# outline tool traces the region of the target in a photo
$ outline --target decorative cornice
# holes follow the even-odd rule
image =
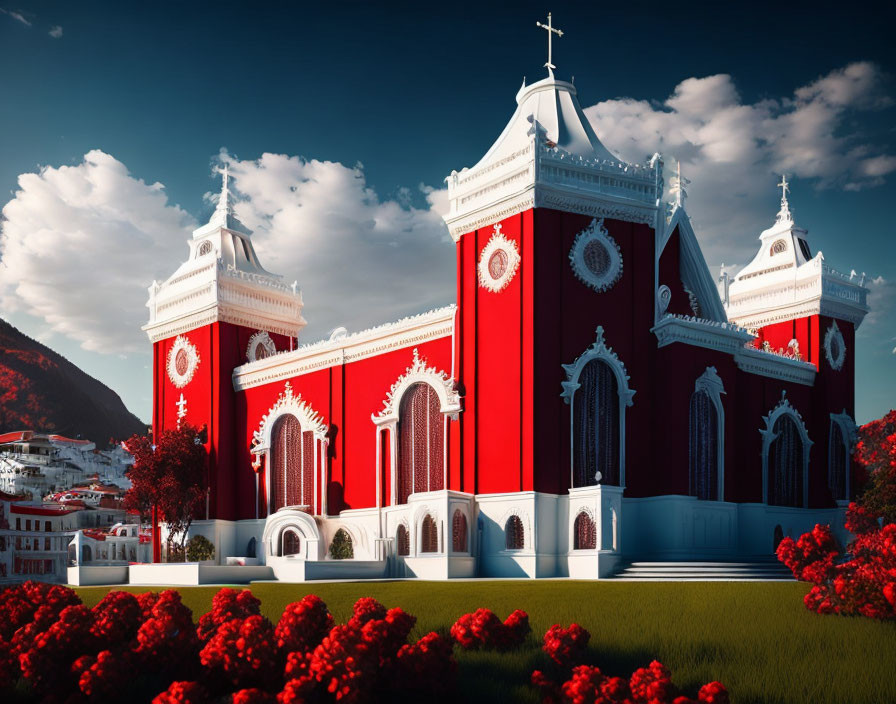
[[[504,289],[514,277],[519,267],[521,259],[518,247],[514,241],[507,238],[501,231],[502,225],[498,222],[494,227],[494,231],[491,237],[481,252],[477,268],[479,283],[483,288],[496,293]],[[503,252],[506,258],[503,272],[497,279],[492,276],[490,269],[490,260],[497,252]]]
[[[235,368],[232,373],[234,389],[239,391],[280,380],[287,379],[330,367],[353,362],[394,350],[413,346],[449,336],[453,333],[456,307],[452,305],[382,325],[339,338],[305,345],[293,351],[282,351],[265,359],[245,364]]]
[[[376,425],[382,425],[399,420],[400,401],[405,392],[412,386],[418,383],[426,383],[436,391],[440,401],[440,411],[456,420],[461,409],[460,397],[454,382],[448,374],[435,368],[427,365],[425,359],[419,356],[418,350],[414,347],[413,354],[413,361],[403,374],[394,382],[383,402],[383,408],[378,414],[371,416]]]
[[[814,385],[817,371],[813,363],[802,361],[749,347],[743,347],[735,355],[735,362],[741,370],[767,377],[809,386]]]
[[[677,342],[719,351],[734,355],[746,343],[754,339],[753,335],[738,325],[667,313],[663,317],[651,330],[656,336],[658,347],[662,348],[670,344]]]

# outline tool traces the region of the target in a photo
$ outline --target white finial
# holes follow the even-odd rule
[[[778,222],[787,221],[792,221],[792,216],[787,198],[787,194],[790,190],[789,185],[786,179],[786,175],[782,175],[782,182],[776,185],[782,189],[781,208],[778,214],[777,219]]]
[[[555,67],[552,62],[552,34],[556,34],[559,38],[563,36],[563,32],[557,28],[552,26],[552,16],[549,11],[547,18],[547,25],[537,21],[535,25],[546,30],[548,35],[548,59],[545,65],[551,72]]]
[[[229,197],[229,165],[225,162],[224,167],[218,170],[222,175],[222,188],[216,210],[229,211],[231,207]]]
[[[675,194],[675,206],[679,208],[683,207],[684,205],[687,194],[685,188],[691,181],[681,176],[681,165],[680,160],[677,163],[676,175],[672,179],[670,191]]]

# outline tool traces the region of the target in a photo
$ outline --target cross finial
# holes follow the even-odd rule
[[[229,197],[229,166],[225,161],[224,167],[218,170],[222,175],[222,188],[220,197],[217,206],[217,210],[229,210],[230,206]]]
[[[787,220],[792,220],[792,215],[789,208],[789,204],[787,198],[787,193],[789,192],[790,188],[786,178],[786,174],[782,174],[782,181],[776,185],[782,189],[781,206],[777,219],[779,222]]]
[[[563,32],[559,29],[552,26],[552,16],[549,11],[547,18],[547,25],[537,21],[535,25],[546,30],[548,38],[548,59],[545,65],[551,72],[555,67],[552,62],[552,34],[556,34],[559,38],[563,36]]]
[[[673,177],[670,191],[671,190],[675,195],[675,203],[676,207],[683,207],[687,194],[685,188],[691,181],[681,176],[681,166],[680,159],[677,163],[676,176]]]
[[[174,404],[178,406],[177,421],[177,427],[180,427],[182,419],[187,416],[187,409],[186,411],[187,402],[184,396],[181,392],[180,399]]]

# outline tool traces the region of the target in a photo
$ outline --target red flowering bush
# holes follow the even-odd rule
[[[22,674],[35,692],[46,695],[50,694],[59,695],[74,689],[75,682],[74,675],[70,671],[72,663],[84,652],[93,653],[93,641],[90,630],[93,623],[93,616],[90,610],[82,605],[66,606],[61,612],[58,619],[47,630],[36,635],[29,648],[20,653],[19,662]]]
[[[288,653],[292,652],[309,650],[317,646],[333,626],[333,619],[324,602],[315,595],[307,595],[301,600],[287,605],[275,629],[278,647]]]
[[[255,688],[243,689],[234,693],[232,699],[232,704],[276,704],[276,697],[263,690]]]
[[[173,681],[166,691],[153,698],[152,704],[204,704],[209,701],[209,696],[207,691],[200,683],[193,681]]]
[[[143,613],[138,599],[130,593],[119,591],[111,591],[92,609],[95,620],[91,630],[92,634],[105,646],[129,642],[134,638],[143,620]]]
[[[108,701],[117,699],[128,684],[128,680],[132,676],[130,651],[113,651],[103,650],[95,658],[91,656],[83,656],[76,661],[71,670],[78,676],[78,685],[81,692],[93,701]]]
[[[401,647],[397,654],[394,682],[397,690],[407,693],[426,693],[431,691],[434,683],[442,683],[446,687],[450,688],[455,679],[457,666],[453,656],[451,642],[434,632],[430,632],[413,645],[407,644]]]
[[[212,601],[212,610],[201,617],[197,628],[197,634],[201,643],[206,643],[215,633],[219,626],[233,619],[244,619],[253,615],[259,615],[261,602],[247,589],[237,590],[230,588],[223,588],[216,593]]]
[[[503,623],[490,609],[480,608],[473,613],[463,614],[450,629],[450,634],[453,640],[465,649],[472,649],[481,648],[486,649],[507,650],[520,645],[531,630],[528,621],[528,615],[522,611],[516,609]]]
[[[191,672],[195,667],[196,657],[198,649],[198,639],[192,620],[192,611],[182,604],[180,594],[175,590],[167,590],[160,593],[149,611],[149,617],[140,627],[136,636],[137,644],[135,650],[145,669],[153,671],[171,671],[177,673]]]
[[[209,640],[200,653],[201,664],[213,675],[218,675],[238,687],[266,684],[276,680],[280,670],[278,650],[273,626],[266,618],[256,614],[242,619],[236,618],[223,623]]]
[[[565,629],[558,625],[553,625],[545,634],[543,644],[543,651],[558,665],[562,668],[569,668],[581,662],[590,639],[590,633],[578,624],[572,623],[570,627]]]
[[[355,604],[353,608],[353,616],[349,623],[351,625],[362,626],[369,621],[385,619],[386,611],[385,607],[376,600],[370,597],[361,597]]]

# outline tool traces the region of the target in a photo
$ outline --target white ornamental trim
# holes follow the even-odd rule
[[[272,356],[277,353],[276,346],[267,331],[259,330],[249,338],[246,355],[247,359],[249,363]],[[256,349],[260,343],[265,351],[265,357],[256,357]]]
[[[505,236],[501,231],[502,225],[498,223],[493,226],[494,230],[492,236],[481,252],[477,269],[479,283],[483,288],[496,293],[506,288],[515,275],[519,267],[521,259],[517,244]],[[505,257],[503,272],[497,278],[493,277],[490,267],[491,258],[502,251]]]
[[[166,365],[168,377],[174,386],[178,388],[183,388],[191,381],[200,362],[200,357],[197,348],[184,335],[178,335],[168,352]],[[186,356],[179,359],[186,359],[186,365],[182,371],[178,371],[178,361],[181,351]]]
[[[826,332],[824,340],[824,347],[827,360],[830,366],[836,371],[841,370],[845,362],[846,350],[846,346],[844,338],[835,320],[831,325]],[[833,348],[836,344],[836,350]]]
[[[318,412],[314,411],[308,403],[303,400],[300,394],[294,394],[290,382],[286,382],[284,391],[280,393],[277,400],[262,418],[257,430],[253,432],[253,442],[250,452],[255,455],[259,455],[270,447],[270,439],[273,426],[280,417],[287,414],[293,415],[298,419],[303,431],[312,431],[317,440],[326,440],[328,426]]]
[[[577,234],[569,253],[570,262],[574,273],[581,282],[598,292],[603,292],[608,290],[621,278],[623,265],[621,251],[618,245],[605,228],[603,218],[594,218],[587,228]],[[609,263],[605,272],[599,274],[592,271],[588,266],[585,259],[585,252],[588,245],[597,241],[604,249],[609,259]]]
[[[427,366],[426,360],[419,355],[417,348],[413,348],[413,362],[400,377],[395,381],[383,402],[383,408],[378,414],[372,415],[373,422],[377,425],[384,425],[393,422],[397,423],[399,419],[400,402],[402,397],[409,387],[417,383],[425,383],[431,386],[436,392],[440,402],[440,413],[448,415],[452,420],[457,420],[461,407],[460,396],[456,389],[453,381],[448,374],[433,367]]]

